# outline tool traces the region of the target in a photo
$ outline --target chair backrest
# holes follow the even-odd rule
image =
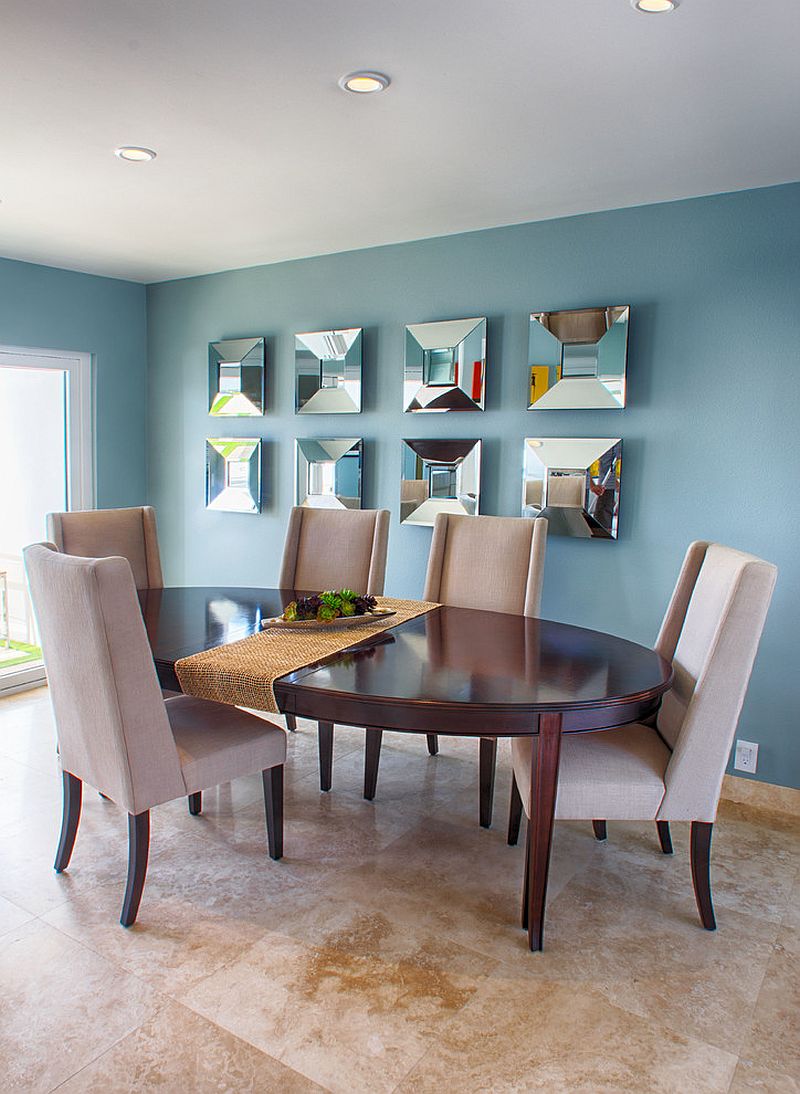
[[[51,544],[36,544],[25,548],[23,555],[38,626],[56,722],[62,768],[101,791],[132,814],[185,794],[180,764],[161,693],[129,563],[123,558],[86,559],[59,553]]]
[[[97,558],[115,556],[126,558],[130,564],[137,588],[163,588],[163,580],[158,543],[155,510],[149,506],[128,508],[78,511],[47,514],[47,537],[62,553],[82,557]]]
[[[388,510],[336,510],[296,507],[291,511],[284,548],[279,584],[282,589],[316,591],[349,588],[360,594],[383,595],[390,514]]]
[[[675,677],[673,687],[665,696],[657,720],[658,731],[673,751],[665,776],[666,792],[659,811],[661,819],[714,821],[725,770],[777,576],[777,567],[748,554],[718,544],[699,542],[690,544],[656,643],[656,650],[673,663]]]
[[[424,595],[424,599],[452,606],[474,608],[528,616],[538,616],[542,588],[547,530],[547,519],[508,518],[489,516],[468,516],[440,513],[436,517],[428,564]]]

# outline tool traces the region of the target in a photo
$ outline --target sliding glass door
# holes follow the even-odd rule
[[[36,629],[24,577],[21,552],[24,545],[45,539],[45,519],[47,512],[91,507],[93,503],[92,412],[91,365],[89,355],[0,347],[0,695],[41,682],[44,676]]]

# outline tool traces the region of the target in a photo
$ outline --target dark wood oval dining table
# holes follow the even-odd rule
[[[483,737],[530,737],[535,761],[531,766],[530,811],[526,893],[529,948],[542,949],[546,891],[556,800],[562,734],[608,729],[653,716],[672,681],[672,666],[650,648],[607,634],[557,622],[478,610],[442,606],[363,641],[354,629],[351,646],[320,663],[305,666],[275,681],[274,693],[281,712],[320,721],[414,733]],[[174,664],[183,657],[245,638],[260,631],[261,620],[278,614],[296,594],[291,590],[221,587],[148,588],[139,593],[149,639],[162,688],[180,690]]]

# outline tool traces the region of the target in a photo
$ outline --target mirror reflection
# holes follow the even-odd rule
[[[409,440],[402,441],[401,490],[401,523],[433,527],[437,513],[444,512],[475,516],[479,509],[481,440]]]
[[[301,506],[319,508],[361,509],[362,438],[308,439],[296,439],[296,479],[295,504]]]
[[[487,322],[485,318],[468,319],[416,324],[406,327],[405,345],[404,410],[410,412],[476,411],[484,409]]]
[[[213,416],[238,417],[262,416],[264,412],[264,371],[265,349],[264,337],[226,340],[209,344],[209,414]]]
[[[587,538],[616,539],[618,529],[622,443],[619,438],[527,438],[524,443],[522,516],[535,518],[541,516],[548,518],[548,534]]]
[[[258,513],[261,509],[261,440],[254,438],[213,438],[206,441],[206,507],[213,510],[246,513]]]
[[[530,385],[528,409],[619,409],[625,406],[626,390],[626,368],[630,309],[627,305],[564,311],[532,313],[530,317],[529,343]]]
[[[344,329],[296,334],[295,339],[295,357],[296,391],[295,408],[296,414],[326,414],[356,413],[361,411],[362,328]]]

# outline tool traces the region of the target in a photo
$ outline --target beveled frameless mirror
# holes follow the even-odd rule
[[[620,409],[626,405],[626,370],[630,306],[610,307],[534,313],[530,316],[529,339],[529,409],[542,410],[575,409]]]
[[[361,509],[361,486],[363,442],[361,438],[305,439],[296,439],[296,473],[295,504],[303,507]]]
[[[357,413],[361,410],[362,328],[345,329],[295,334],[295,413],[300,414],[330,414]]]
[[[525,438],[524,447],[522,517],[547,517],[549,534],[586,538],[617,539],[621,474],[622,441],[618,438]]]
[[[212,510],[245,513],[257,513],[261,511],[261,440],[256,438],[209,438],[206,442],[206,508]]]
[[[265,340],[261,337],[225,340],[209,343],[209,412],[210,416],[241,417],[263,416],[264,412],[264,384]]]
[[[485,317],[439,322],[422,323],[406,326],[405,335],[404,412],[478,411],[484,409],[487,323]]]
[[[425,526],[433,526],[437,513],[442,512],[466,515],[477,515],[479,509],[481,441],[476,439],[464,440],[439,439],[403,439],[402,445],[401,488],[401,523]]]

